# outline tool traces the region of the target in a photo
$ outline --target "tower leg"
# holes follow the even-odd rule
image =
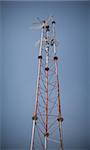
[[[45,134],[45,150],[47,150],[48,144],[48,135],[49,137],[48,128],[48,69],[49,71],[48,63],[49,49],[49,47],[46,47],[46,65],[45,69],[46,73],[46,112],[45,125],[45,131],[46,129]]]
[[[41,61],[42,57],[41,56],[37,57],[39,58],[38,69],[38,73],[37,82],[36,95],[36,99],[35,103],[34,114],[32,118],[33,118],[33,123],[32,132],[31,143],[30,150],[33,150],[34,139],[35,129],[35,125],[37,118],[37,114],[38,100],[38,93],[40,81],[40,69]]]
[[[47,137],[45,135],[45,150],[47,150]]]
[[[61,150],[64,150],[63,146],[63,142],[62,138],[63,140],[62,131],[62,123],[63,122],[59,121],[59,127],[60,139],[60,144]]]
[[[31,143],[30,150],[33,150],[34,139],[35,127],[35,120],[33,120],[33,124],[32,131]]]
[[[63,118],[61,114],[61,109],[60,100],[60,96],[59,85],[58,72],[58,68],[57,57],[55,59],[57,60],[55,61],[56,67],[56,76],[57,82],[58,96],[58,120],[57,118],[59,126],[60,140],[60,150],[64,150],[63,146],[63,142],[62,138],[63,140],[62,133],[62,124]]]

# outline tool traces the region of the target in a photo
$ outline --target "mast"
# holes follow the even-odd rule
[[[30,150],[49,150],[53,144],[54,145],[56,150],[64,150],[63,142],[62,127],[62,123],[64,119],[63,120],[61,109],[60,89],[58,71],[58,58],[56,48],[58,43],[56,39],[55,27],[56,23],[52,16],[42,21],[39,21],[39,23],[34,23],[41,29],[41,35],[39,43],[39,47],[38,64],[37,84],[36,87],[36,95],[35,102],[34,111],[32,119],[33,120],[32,131],[31,139]]]

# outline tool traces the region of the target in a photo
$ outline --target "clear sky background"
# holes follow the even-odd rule
[[[34,107],[35,97],[36,81],[37,75],[38,49],[35,45],[35,43],[40,37],[40,30],[31,30],[30,27],[35,17],[39,17],[43,19],[50,15],[54,15],[56,20],[56,26],[57,38],[60,42],[58,49],[58,55],[60,59],[59,64],[59,76],[61,87],[61,99],[62,111],[64,118],[63,129],[64,143],[65,149],[90,149],[90,41],[90,2],[0,2],[0,146],[4,149],[21,149],[28,150],[30,142],[32,125],[32,115]]]

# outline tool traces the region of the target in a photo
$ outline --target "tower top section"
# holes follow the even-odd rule
[[[50,30],[55,23],[56,23],[53,16],[51,16],[43,20],[41,20],[37,17],[33,23],[33,28],[36,29],[43,29],[41,28],[46,29],[46,31],[50,31]]]
[[[58,45],[58,41],[56,39],[56,35],[55,24],[56,24],[55,20],[53,16],[51,16],[43,20],[41,20],[38,18],[37,17],[33,23],[33,24],[32,28],[35,29],[40,29],[41,31],[41,36],[40,41],[39,39],[36,43],[36,46],[39,45],[39,52],[41,53],[39,53],[41,56],[42,50],[43,48],[47,46],[49,46],[49,49],[52,49],[55,55],[56,53],[56,48]]]

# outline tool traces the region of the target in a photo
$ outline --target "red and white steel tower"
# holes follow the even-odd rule
[[[32,132],[31,139],[30,150],[47,150],[51,149],[58,150],[64,150],[63,145],[62,125],[63,119],[61,111],[60,96],[60,90],[58,72],[58,57],[56,53],[57,42],[56,38],[55,29],[55,25],[56,23],[52,16],[47,19],[42,21],[40,21],[38,17],[39,23],[38,23],[34,23],[37,27],[37,24],[39,24],[39,26],[38,26],[41,30],[41,37],[39,42],[39,46],[38,65],[38,73],[37,77],[36,94],[34,111],[32,119],[33,121]]]

